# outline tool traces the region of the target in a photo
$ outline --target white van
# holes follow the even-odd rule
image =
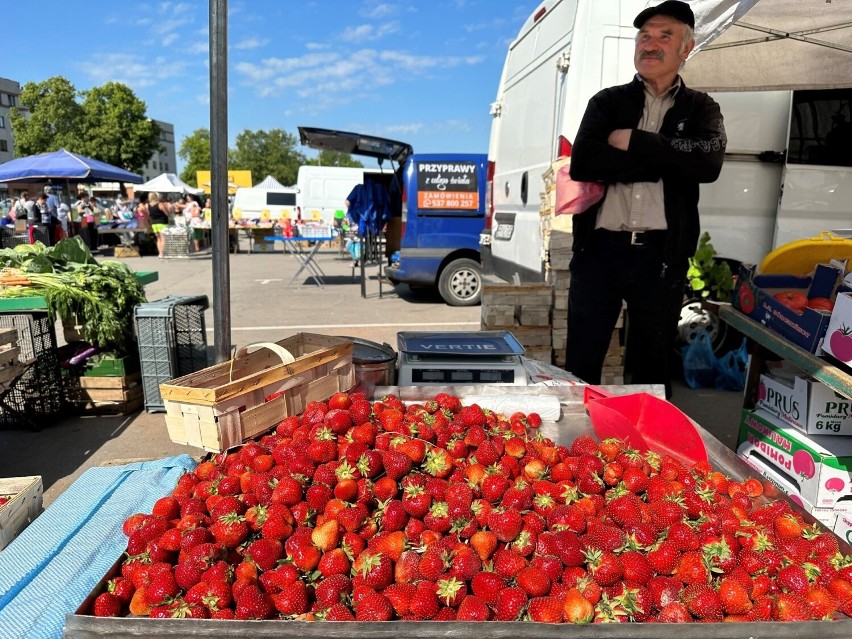
[[[304,165],[299,167],[296,186],[298,190],[296,202],[301,208],[303,220],[321,221],[331,226],[336,215],[341,216],[340,212],[346,213],[345,201],[357,184],[363,184],[365,175],[382,173],[380,168],[345,167]]]
[[[481,237],[484,272],[508,281],[533,282],[544,280],[544,259],[539,224],[540,193],[544,190],[542,174],[556,157],[568,155],[589,99],[602,88],[631,81],[635,73],[633,59],[635,31],[632,20],[648,4],[646,0],[622,0],[615,2],[592,0],[544,0],[510,45],[491,113],[493,117],[488,155],[489,196],[486,228]],[[820,231],[852,226],[852,156],[847,145],[840,155],[828,149],[839,124],[850,122],[851,89],[713,93],[721,108],[728,137],[726,159],[718,181],[701,185],[699,208],[702,230],[710,233],[712,243],[721,256],[735,261],[758,262],[776,246],[793,240],[817,235]],[[690,83],[688,61],[683,73],[686,85],[701,88]]]
[[[295,208],[297,204],[297,198],[298,190],[294,188],[274,189],[264,189],[240,187],[235,193],[232,211],[232,217],[236,219],[265,221],[291,219],[295,222]]]

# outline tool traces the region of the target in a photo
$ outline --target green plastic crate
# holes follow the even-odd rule
[[[84,376],[89,377],[124,377],[140,370],[140,363],[138,355],[134,354],[121,357],[117,357],[107,354],[94,355],[95,356],[88,360],[85,367]]]

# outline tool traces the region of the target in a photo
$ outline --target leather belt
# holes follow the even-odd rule
[[[652,244],[662,244],[668,231],[664,230],[636,231],[613,231],[605,229],[597,229],[596,232],[600,234],[609,241],[615,241],[633,246],[644,246]]]

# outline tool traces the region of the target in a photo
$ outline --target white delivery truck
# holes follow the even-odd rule
[[[491,113],[493,117],[488,154],[488,190],[486,227],[480,239],[484,271],[507,281],[532,282],[544,280],[542,241],[539,229],[540,193],[544,190],[542,174],[556,157],[570,156],[572,143],[589,99],[602,88],[630,81],[635,73],[633,59],[636,15],[649,4],[646,0],[543,0],[510,45]],[[777,245],[817,235],[822,230],[852,227],[852,142],[849,120],[852,89],[852,79],[848,74],[846,82],[819,90],[789,90],[712,92],[723,113],[728,139],[726,158],[719,180],[711,184],[702,184],[699,205],[701,224],[722,257],[741,262],[758,262]],[[702,88],[690,82],[688,60],[683,75],[688,86]]]
[[[379,168],[344,167],[328,166],[304,165],[298,169],[297,184],[298,194],[296,202],[301,208],[303,221],[320,221],[332,226],[335,216],[346,211],[345,201],[357,184],[363,184],[365,174],[377,175],[384,172]],[[391,174],[389,169],[383,173]]]

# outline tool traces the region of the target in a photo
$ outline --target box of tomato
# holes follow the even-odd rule
[[[812,275],[804,276],[773,274],[756,274],[756,267],[752,265],[741,265],[732,300],[735,308],[783,336],[792,342],[810,352],[816,352],[828,328],[831,313],[832,299],[842,280],[842,273],[832,266],[817,264]],[[849,323],[852,327],[852,316]]]

